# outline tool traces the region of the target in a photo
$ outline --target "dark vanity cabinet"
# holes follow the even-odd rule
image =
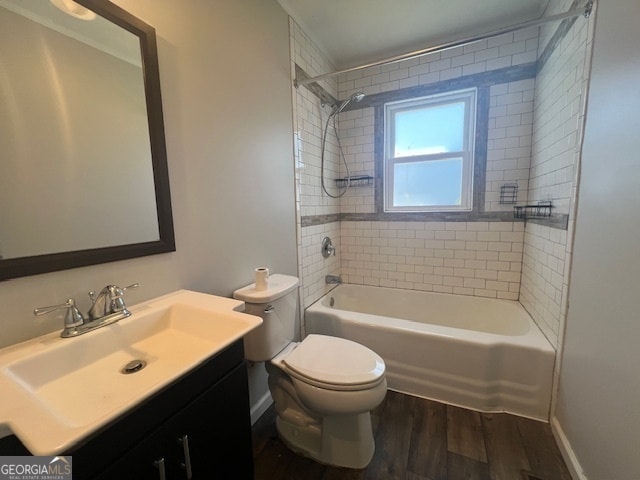
[[[197,368],[130,411],[64,454],[73,456],[73,480],[93,479],[100,480],[154,479],[178,480],[195,479],[253,479],[253,465],[246,363],[243,359],[243,347],[240,339]]]

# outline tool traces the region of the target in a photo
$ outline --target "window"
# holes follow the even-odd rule
[[[427,97],[387,103],[385,107],[384,201],[384,211],[419,212],[472,211],[473,159],[475,128],[476,90],[472,89]]]

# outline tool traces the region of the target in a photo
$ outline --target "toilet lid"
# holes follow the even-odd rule
[[[385,365],[383,359],[369,348],[349,340],[336,337],[312,334],[306,337],[284,360],[287,367],[296,373],[313,381],[339,386],[351,386],[375,383],[384,375]]]

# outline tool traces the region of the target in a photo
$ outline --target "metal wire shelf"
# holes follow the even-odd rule
[[[536,218],[546,218],[551,217],[551,210],[553,207],[551,201],[542,201],[535,204],[526,205],[520,206],[514,206],[514,217],[518,219],[524,219],[524,220]]]
[[[358,176],[354,176],[336,179],[335,180],[337,187],[344,188],[348,186],[353,187],[362,187],[369,186],[373,185],[374,177],[369,175],[360,175]]]
[[[500,195],[499,204],[517,204],[518,184],[505,184],[500,187]]]

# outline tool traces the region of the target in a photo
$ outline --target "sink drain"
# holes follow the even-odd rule
[[[130,374],[135,373],[143,369],[147,364],[147,362],[143,360],[137,359],[129,362],[122,368],[121,373],[126,374]]]

